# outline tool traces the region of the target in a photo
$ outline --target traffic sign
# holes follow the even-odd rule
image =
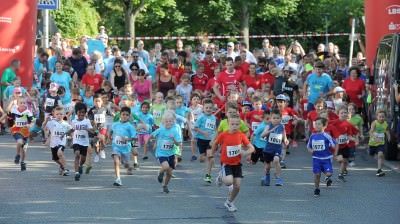
[[[54,10],[58,9],[60,1],[58,0],[38,0],[38,9],[45,9]]]

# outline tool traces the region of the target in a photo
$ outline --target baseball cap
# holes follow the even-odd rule
[[[289,100],[287,96],[283,94],[279,94],[276,98],[276,100],[283,100],[288,101]]]
[[[233,47],[234,45],[234,43],[232,42],[228,42],[227,46],[229,46]]]
[[[334,88],[334,93],[340,92],[344,92],[346,90],[342,88],[343,87],[338,86]]]
[[[57,83],[53,82],[51,83],[50,84],[49,90],[52,91],[57,91],[59,87]]]

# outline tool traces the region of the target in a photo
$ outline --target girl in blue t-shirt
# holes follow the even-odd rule
[[[139,147],[143,147],[143,160],[147,160],[148,159],[147,152],[148,148],[145,144],[145,143],[150,136],[152,132],[152,128],[155,124],[155,122],[153,116],[149,113],[150,105],[148,102],[143,102],[141,105],[141,112],[138,113],[138,117],[145,123],[139,123],[139,121],[134,121],[136,125],[136,127],[138,131],[138,139]]]

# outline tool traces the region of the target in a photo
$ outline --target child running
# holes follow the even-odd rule
[[[240,116],[237,114],[233,114],[228,117],[229,131],[224,132],[219,134],[214,143],[212,147],[212,156],[214,156],[219,146],[221,146],[221,150],[220,161],[222,165],[218,176],[216,180],[217,185],[219,186],[223,183],[229,187],[229,191],[227,199],[224,204],[228,211],[233,212],[238,211],[234,204],[234,201],[240,191],[240,187],[242,175],[242,163],[241,165],[242,156],[246,157],[251,154],[254,150],[254,148],[251,144],[246,135],[239,131],[239,127],[241,122]],[[242,150],[242,145],[247,149],[246,151]]]
[[[382,110],[378,110],[380,111],[377,111],[377,118],[376,120],[372,122],[370,131],[369,132],[370,137],[368,145],[369,145],[369,155],[370,155],[372,159],[376,153],[378,155],[377,162],[377,167],[378,169],[376,173],[376,176],[381,177],[385,175],[385,174],[382,170],[382,168],[384,160],[385,136],[389,143],[390,139],[390,134],[386,120],[386,112]]]
[[[149,113],[150,106],[148,102],[143,102],[141,105],[141,111],[138,115],[138,117],[145,123],[143,124],[137,124],[138,122],[135,120],[137,126],[139,147],[143,147],[143,160],[147,160],[148,158],[147,153],[148,149],[147,145],[145,145],[146,140],[148,139],[152,131],[152,127],[156,124],[155,123],[153,116]]]
[[[332,154],[329,147],[335,147],[335,152],[339,151],[338,150],[338,146],[335,140],[328,134],[324,132],[328,124],[328,119],[319,117],[314,121],[314,126],[315,132],[310,137],[307,147],[308,151],[313,154],[313,162],[314,184],[315,188],[314,192],[314,196],[320,196],[320,189],[319,189],[321,173],[322,172],[327,176],[326,183],[327,186],[331,186],[332,182],[330,178],[332,176],[333,172],[332,166],[331,162]]]

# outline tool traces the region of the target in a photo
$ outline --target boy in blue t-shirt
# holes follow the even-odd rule
[[[270,186],[270,177],[271,161],[275,167],[276,186],[282,186],[281,171],[280,161],[282,153],[282,145],[284,144],[288,146],[289,142],[286,136],[285,127],[281,124],[282,116],[280,110],[276,109],[271,112],[271,122],[264,130],[261,134],[261,138],[263,138],[267,141],[263,152],[265,176],[260,183],[265,186]]]
[[[314,122],[314,126],[315,132],[310,137],[307,147],[308,151],[313,154],[313,164],[314,182],[315,188],[314,192],[314,196],[320,196],[320,191],[319,187],[321,172],[322,172],[327,176],[326,181],[326,185],[329,186],[332,184],[332,180],[330,178],[332,175],[333,171],[331,162],[332,154],[330,150],[330,146],[335,147],[335,151],[338,151],[338,146],[336,141],[328,134],[324,132],[324,131],[328,124],[328,120],[326,118],[318,117]]]
[[[123,186],[120,177],[120,171],[119,167],[121,158],[128,170],[128,174],[132,176],[132,168],[129,163],[130,159],[131,146],[130,142],[136,138],[136,131],[133,125],[129,122],[130,116],[131,111],[129,107],[122,107],[120,114],[120,121],[113,124],[112,129],[109,136],[112,136],[112,147],[113,149],[112,156],[114,159],[114,166],[116,178],[113,186]]]
[[[203,102],[203,113],[196,121],[194,125],[194,138],[197,139],[197,146],[200,156],[199,161],[203,163],[207,154],[207,165],[206,174],[204,180],[206,182],[211,183],[211,174],[210,176],[212,165],[214,164],[214,160],[212,154],[210,143],[214,136],[217,131],[216,128],[216,118],[213,114],[212,116],[213,110],[214,105],[213,101],[209,99],[205,99]]]
[[[176,162],[174,149],[176,145],[180,145],[182,141],[181,133],[179,128],[175,128],[175,115],[172,111],[167,111],[162,118],[162,126],[151,134],[149,138],[147,139],[145,143],[147,146],[152,136],[157,139],[155,155],[161,166],[158,176],[158,182],[163,184],[163,193],[169,193],[169,190],[167,186],[172,176],[172,172],[175,167]],[[166,173],[165,179],[164,177],[164,173]]]
[[[253,165],[255,165],[258,161],[259,160],[264,163],[263,156],[263,149],[265,148],[266,144],[266,138],[261,138],[261,134],[270,123],[270,111],[266,110],[264,110],[263,115],[263,120],[259,126],[255,129],[251,137],[251,141],[254,146],[255,150],[251,155],[251,160]]]

